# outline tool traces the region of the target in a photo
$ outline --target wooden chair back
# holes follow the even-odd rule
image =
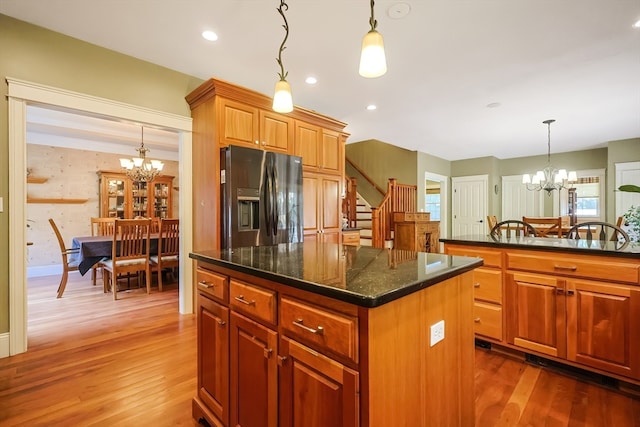
[[[112,236],[115,232],[115,217],[91,217],[91,236]]]
[[[105,292],[107,292],[110,284],[115,301],[117,298],[117,279],[120,274],[129,273],[145,272],[145,276],[147,293],[150,293],[150,275],[151,275],[149,258],[150,256],[150,241],[151,219],[115,219],[115,232],[113,236],[112,253],[111,259],[102,261],[101,264],[104,270],[104,282]]]
[[[161,219],[158,244],[158,254],[150,258],[151,265],[158,273],[158,287],[159,291],[163,291],[163,279],[162,274],[165,269],[173,269],[179,266],[180,236],[179,226],[180,222],[179,219]]]
[[[494,215],[488,215],[487,218],[487,223],[489,231],[491,234],[491,230],[494,228],[498,221],[497,222],[497,217]]]
[[[592,221],[588,222],[585,222],[574,225],[568,232],[567,238],[578,240],[584,238],[590,247],[593,241],[597,241],[603,244],[609,241],[616,242],[616,249],[621,249],[627,246],[630,242],[630,238],[626,231],[616,225],[604,222],[596,221]]]
[[[64,291],[65,290],[69,272],[78,270],[78,265],[77,261],[69,259],[71,254],[75,254],[79,252],[78,248],[72,249],[74,248],[68,249],[66,246],[63,238],[55,222],[52,218],[49,218],[49,222],[56,236],[60,249],[62,260],[63,274],[57,292],[57,298],[61,298]]]
[[[518,238],[528,236],[536,237],[538,234],[536,229],[531,224],[518,220],[505,220],[497,223],[492,229],[490,235],[492,238],[505,237],[509,239],[513,237]]]
[[[538,234],[538,237],[548,237],[552,236],[557,237],[563,237],[562,230],[562,217],[529,217],[523,216],[521,221],[531,224],[536,230]]]

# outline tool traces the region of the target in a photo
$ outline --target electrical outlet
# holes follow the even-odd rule
[[[444,320],[442,320],[430,326],[430,346],[432,347],[437,343],[443,340],[445,336],[445,324]]]

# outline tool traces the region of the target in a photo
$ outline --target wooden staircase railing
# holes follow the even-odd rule
[[[345,197],[342,203],[342,209],[343,217],[347,219],[348,223],[348,227],[357,227],[357,178],[345,177]]]
[[[379,207],[372,207],[372,246],[378,248],[383,248],[386,241],[391,239],[391,233],[393,226],[393,212],[413,212],[417,211],[417,185],[398,184],[396,178],[390,178],[388,184],[387,192]]]

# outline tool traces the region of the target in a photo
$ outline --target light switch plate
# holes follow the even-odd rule
[[[0,212],[3,212],[3,197],[0,197]]]
[[[434,346],[437,343],[443,340],[445,336],[445,324],[444,320],[442,320],[430,326],[430,347]]]

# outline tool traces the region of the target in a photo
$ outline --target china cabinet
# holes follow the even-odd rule
[[[172,218],[172,187],[174,176],[159,176],[148,182],[139,182],[133,181],[124,174],[115,172],[99,171],[100,193],[100,217],[131,218],[138,216],[148,217],[167,218]]]

